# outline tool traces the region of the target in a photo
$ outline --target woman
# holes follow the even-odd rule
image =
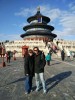
[[[50,65],[51,57],[50,53],[49,52],[46,56],[46,60],[48,67]]]
[[[34,74],[34,60],[33,51],[31,49],[28,51],[28,55],[25,56],[24,64],[25,74],[26,77],[25,82],[25,92],[26,90],[25,94],[27,94],[31,92],[32,90],[32,81]]]

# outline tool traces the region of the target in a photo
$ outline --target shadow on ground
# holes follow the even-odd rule
[[[60,64],[62,62],[59,62],[51,64],[51,67],[53,65]]]
[[[16,80],[6,84],[7,85],[9,85],[17,82],[24,81],[25,81],[25,77],[21,78],[20,78]]]
[[[51,85],[49,84],[53,84],[48,88],[48,91],[52,89],[53,88],[63,80],[66,78],[68,78],[72,73],[72,71],[66,71],[68,72],[63,72],[56,75],[51,78],[47,79],[46,82],[46,86]],[[7,85],[9,85],[17,82],[24,81],[25,81],[25,77],[21,78],[20,78],[16,80],[6,84]],[[40,84],[40,91],[42,88],[42,84]],[[33,89],[34,91],[36,87],[34,85]]]
[[[52,89],[53,88],[63,80],[66,78],[68,78],[72,73],[72,71],[66,71],[68,72],[63,72],[54,76],[53,77],[46,80],[46,84],[47,86],[51,84],[52,83],[53,83],[52,86],[51,85],[48,89],[48,91]]]

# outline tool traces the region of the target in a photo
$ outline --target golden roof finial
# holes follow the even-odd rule
[[[37,10],[38,11],[40,11],[40,7],[38,5]]]

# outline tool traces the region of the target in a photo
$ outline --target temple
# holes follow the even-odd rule
[[[50,18],[45,16],[40,13],[40,7],[37,8],[37,13],[35,15],[28,18],[27,21],[29,24],[29,25],[23,27],[23,30],[26,32],[23,34],[21,34],[21,37],[25,40],[31,40],[29,39],[34,40],[41,40],[45,41],[52,40],[56,37],[57,37],[57,35],[52,33],[52,32],[54,29],[54,27],[50,25],[46,25],[50,22]]]

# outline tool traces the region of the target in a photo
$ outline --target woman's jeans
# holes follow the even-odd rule
[[[29,93],[31,91],[32,87],[32,81],[33,77],[31,76],[26,76],[25,83],[25,91]]]
[[[47,65],[50,65],[50,60],[47,60]]]
[[[46,86],[44,77],[44,73],[35,73],[36,86],[37,88],[35,89],[39,90],[40,86],[40,80],[41,80],[43,88],[43,91],[46,91]]]

